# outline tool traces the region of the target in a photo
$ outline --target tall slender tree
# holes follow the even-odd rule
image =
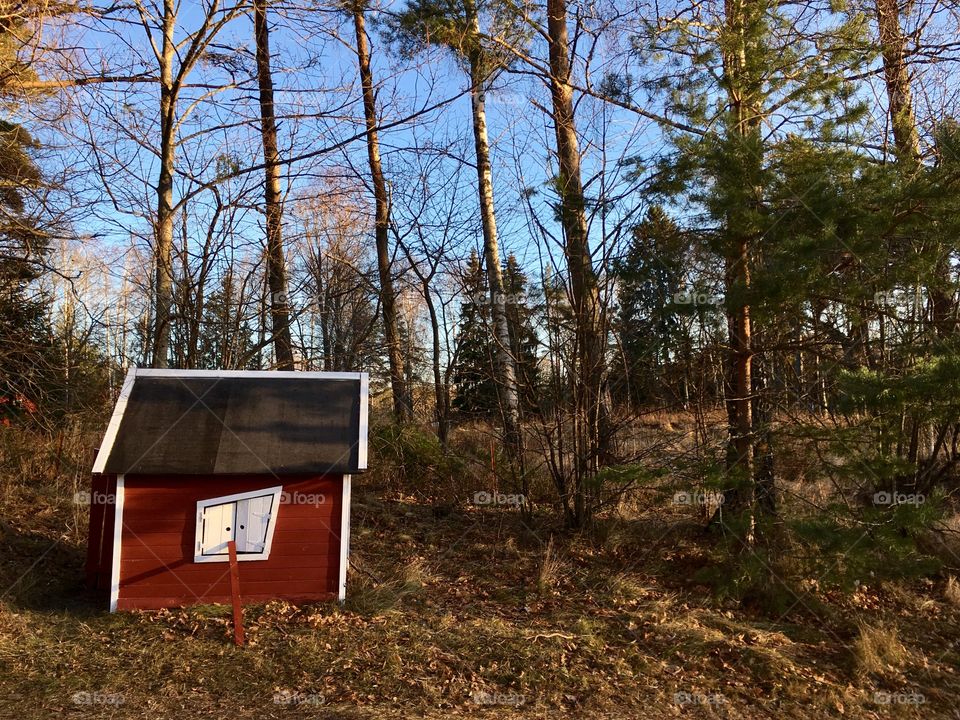
[[[498,373],[496,383],[508,448],[517,457],[521,451],[520,411],[517,364],[512,351],[507,315],[507,301],[500,257],[499,237],[496,219],[486,108],[486,91],[491,81],[506,63],[506,55],[497,47],[485,42],[481,26],[481,15],[493,15],[502,19],[512,17],[512,10],[507,3],[490,0],[480,4],[472,0],[411,0],[391,25],[394,36],[407,51],[414,51],[428,43],[450,49],[469,75],[473,131],[481,222],[484,242],[483,249]],[[496,33],[508,37],[511,44],[517,44],[524,33],[523,24],[506,21],[488,30],[487,34]]]
[[[844,74],[851,68],[860,69],[870,56],[861,15],[833,17],[829,26],[812,29],[789,8],[769,1],[726,0],[721,4],[691,9],[681,18],[663,19],[663,28],[651,29],[648,48],[675,47],[677,57],[695,57],[674,80],[656,80],[663,87],[684,87],[670,109],[685,114],[688,127],[703,128],[695,133],[676,131],[673,140],[678,153],[663,163],[649,189],[663,188],[672,198],[682,186],[714,225],[701,235],[724,268],[724,304],[727,316],[725,398],[728,426],[727,467],[723,517],[742,523],[736,528],[747,544],[757,539],[757,518],[775,508],[771,398],[767,383],[775,363],[769,346],[783,330],[784,308],[790,307],[789,291],[802,285],[791,275],[835,261],[838,242],[845,251],[854,241],[833,231],[839,197],[828,207],[830,193],[823,193],[824,208],[809,209],[820,188],[852,165],[842,150],[832,150],[837,129],[863,117],[863,105],[852,99],[852,89]],[[792,267],[785,252],[801,257],[801,246],[779,225],[783,214],[796,218],[799,227],[810,226],[805,252],[818,257]],[[769,127],[772,114],[806,119],[809,140]],[[792,186],[798,177],[811,198],[805,200]],[[822,270],[806,276],[818,283],[825,275]]]
[[[294,362],[290,326],[290,310],[287,292],[287,283],[282,225],[283,219],[283,207],[280,178],[280,170],[270,50],[270,33],[267,12],[268,0],[254,0],[253,5],[256,52],[256,60],[261,118],[261,133],[265,168],[264,203],[266,223],[266,267],[267,281],[270,292],[270,312],[275,356],[277,368],[281,370],[294,370]]]
[[[610,437],[606,427],[603,391],[606,372],[606,332],[596,273],[590,248],[585,197],[581,168],[581,157],[576,127],[568,25],[567,0],[547,0],[547,33],[549,57],[549,86],[552,104],[552,115],[556,144],[557,173],[556,184],[560,199],[560,218],[563,230],[567,265],[570,278],[578,355],[577,374],[575,381],[576,404],[579,421],[584,424],[586,435],[585,447],[580,448],[578,461],[581,465],[575,499],[575,513],[578,523],[587,520],[591,505],[587,490],[593,486],[589,476],[597,470],[607,454]]]
[[[159,70],[159,122],[158,177],[156,186],[157,202],[153,231],[155,276],[153,292],[153,323],[150,353],[152,367],[165,368],[169,363],[172,310],[174,299],[174,269],[173,265],[174,223],[178,206],[174,202],[174,183],[178,131],[182,122],[178,114],[178,101],[189,74],[206,55],[208,48],[223,27],[232,21],[242,9],[239,4],[223,7],[219,0],[205,0],[201,5],[200,21],[197,27],[177,38],[180,5],[174,0],[164,0],[158,14],[153,13],[156,8],[141,0],[134,0],[135,11],[153,49]]]
[[[409,422],[413,415],[412,395],[406,377],[398,317],[397,301],[392,274],[392,261],[389,243],[390,211],[390,202],[381,162],[378,129],[379,124],[374,80],[371,65],[370,47],[366,27],[364,0],[356,0],[350,7],[354,28],[365,122],[367,153],[375,204],[375,222],[374,226],[378,272],[380,284],[380,301],[390,372],[394,415],[399,422]]]
[[[896,151],[900,161],[914,167],[918,163],[920,151],[919,139],[912,99],[912,91],[907,61],[907,40],[902,29],[900,3],[896,0],[876,0],[874,9],[877,23],[889,117]]]

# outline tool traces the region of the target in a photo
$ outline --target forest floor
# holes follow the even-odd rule
[[[859,586],[853,594],[821,589],[812,579],[783,613],[772,613],[744,602],[722,601],[692,577],[708,559],[708,542],[693,518],[655,508],[634,518],[602,523],[590,533],[565,534],[541,520],[530,530],[515,513],[467,508],[444,510],[368,487],[358,478],[353,509],[353,561],[348,602],[295,607],[280,602],[246,608],[248,646],[233,647],[229,608],[214,606],[146,613],[108,614],[85,597],[79,583],[83,564],[82,519],[66,500],[46,507],[22,483],[15,499],[8,488],[0,543],[3,596],[0,602],[0,717],[205,718],[557,717],[854,718],[958,718],[960,705],[960,590],[947,579]]]

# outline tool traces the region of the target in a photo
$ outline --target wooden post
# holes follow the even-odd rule
[[[240,599],[239,582],[239,572],[236,548],[236,541],[230,540],[228,544],[231,590],[232,599],[235,642],[235,646],[243,646],[245,641],[244,634],[242,608]]]
[[[494,491],[499,491],[497,480],[495,446],[495,441],[491,439],[490,446],[491,477],[492,487]]]

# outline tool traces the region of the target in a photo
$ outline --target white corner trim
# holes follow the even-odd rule
[[[264,547],[261,552],[253,553],[238,553],[237,557],[238,561],[245,561],[264,560],[268,559],[271,551],[274,532],[277,526],[281,503],[282,486],[275,486],[266,488],[207,499],[197,501],[194,555],[194,562],[198,563],[221,562],[229,562],[229,556],[226,552],[212,555],[203,555],[201,551],[201,544],[203,532],[203,514],[206,507],[260,497],[267,495],[272,495],[271,516],[267,528]]]
[[[346,597],[347,572],[349,561],[350,529],[350,517],[351,489],[352,479],[350,474],[342,475],[341,516],[340,541],[340,555],[338,600],[342,602]]]
[[[369,375],[366,373],[360,373],[360,404],[358,448],[358,469],[362,470],[368,468],[368,440],[369,418]]]
[[[116,479],[115,510],[111,570],[111,578],[109,608],[111,613],[117,611],[120,585],[123,518],[124,490],[124,474],[118,474]]]
[[[106,463],[115,441],[123,416],[138,370],[134,365],[129,370],[124,381],[112,415],[103,439],[99,448],[92,471],[94,473],[103,473]]]

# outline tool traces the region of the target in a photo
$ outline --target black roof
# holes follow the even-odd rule
[[[359,373],[234,372],[168,371],[133,371],[128,377],[94,468],[95,472],[154,474],[239,474],[354,473],[366,468],[366,376]]]

